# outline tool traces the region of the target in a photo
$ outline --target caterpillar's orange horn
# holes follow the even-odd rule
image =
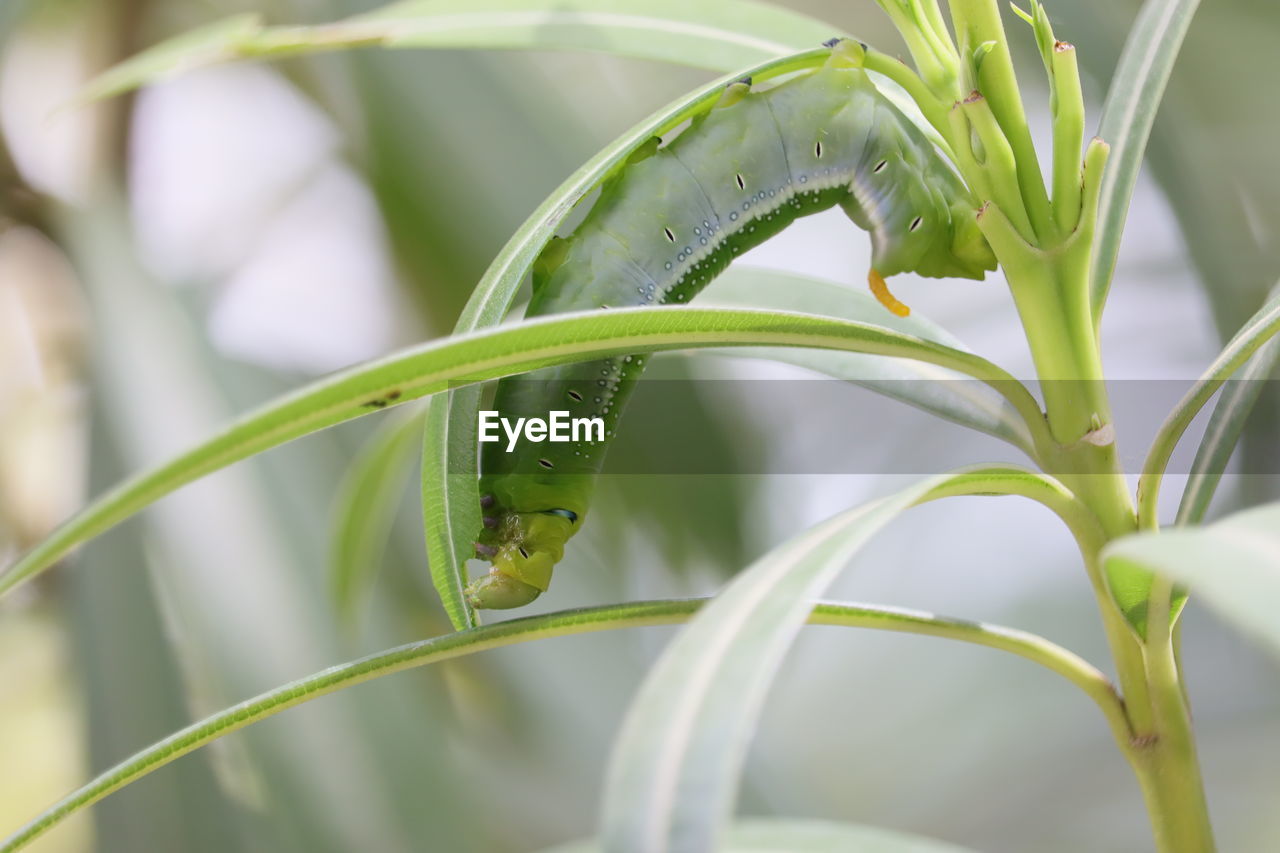
[[[892,295],[883,276],[874,269],[870,269],[868,276],[868,282],[872,293],[879,302],[892,313],[900,317],[907,317],[910,313],[910,308]]]

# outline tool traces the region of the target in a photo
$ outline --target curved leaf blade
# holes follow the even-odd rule
[[[1223,384],[1280,330],[1280,294],[1277,294],[1242,327],[1208,368],[1179,401],[1160,427],[1144,461],[1137,491],[1139,529],[1154,530],[1159,527],[1158,506],[1161,484],[1169,461],[1180,439],[1197,415]],[[1114,560],[1103,564],[1113,598],[1129,622],[1142,636],[1146,635],[1147,603],[1152,587],[1152,575],[1130,562]],[[1225,465],[1230,450],[1214,449],[1212,445],[1205,455],[1197,454],[1196,465],[1206,466],[1201,473],[1208,474],[1212,470],[1208,466],[1218,464],[1216,457],[1225,452],[1220,464]],[[1213,491],[1209,490],[1191,499],[1206,505]],[[1180,598],[1174,601],[1175,611],[1183,605]],[[1184,501],[1190,513],[1194,505]],[[1217,441],[1211,432],[1206,440]]]
[[[1102,184],[1096,229],[1097,239],[1091,270],[1091,302],[1095,325],[1099,323],[1109,289],[1131,200],[1157,111],[1182,44],[1200,0],[1147,0],[1129,35],[1107,97],[1098,135],[1112,147]]]
[[[1272,653],[1280,657],[1280,504],[1274,503],[1237,513],[1202,528],[1143,533],[1117,540],[1103,552],[1107,567],[1146,574],[1159,573],[1185,586],[1228,621],[1264,644]]]
[[[829,347],[919,358],[959,369],[1006,390],[1017,383],[1006,372],[977,356],[874,326],[799,314],[718,309],[658,307],[559,315],[500,329],[481,331],[408,349],[323,379],[252,412],[197,447],[114,488],[69,520],[0,575],[0,596],[49,566],[79,544],[107,530],[182,485],[239,460],[316,431],[395,405],[451,388],[556,364],[587,360],[605,355],[729,345],[771,345]],[[1031,407],[1035,401],[1022,389]]]
[[[398,498],[404,493],[412,472],[411,461],[426,413],[419,412],[407,418],[389,418],[369,439],[349,467],[338,488],[331,531],[329,572],[332,595],[342,616],[349,621],[354,620],[359,607],[373,584],[397,510]]]
[[[428,563],[434,585],[453,626],[459,630],[477,625],[477,616],[464,597],[466,560],[472,556],[473,538],[480,525],[476,418],[480,400],[479,388],[462,388],[431,402],[423,435],[422,502]],[[531,215],[498,254],[474,290],[455,327],[455,334],[496,326],[504,319],[534,259],[578,201],[652,137],[665,135],[693,115],[711,106],[734,75],[714,82],[657,111],[609,145],[560,185]],[[823,63],[829,53],[824,48],[765,63],[746,72],[761,80]]]
[[[1003,466],[968,470],[929,478],[903,491],[837,515],[776,548],[736,577],[669,645],[650,672],[628,712],[611,758],[605,789],[601,833],[606,850],[628,852],[718,850],[719,832],[731,813],[739,773],[753,727],[782,659],[817,600],[847,563],[873,535],[908,508],[935,495],[1000,492],[999,482],[1044,483],[1044,477],[1024,469]]]
[[[830,24],[779,6],[753,0],[568,0],[549,4],[542,0],[408,0],[351,20],[355,23],[387,26],[389,47],[514,48],[595,51],[723,71],[754,64],[819,44],[835,35]]]
[[[1157,510],[1160,486],[1165,470],[1177,444],[1196,416],[1223,384],[1280,330],[1280,293],[1276,293],[1233,337],[1201,376],[1178,402],[1162,424],[1148,452],[1138,486],[1139,522],[1142,529],[1154,529],[1158,524]]]
[[[261,15],[254,13],[241,13],[200,26],[153,46],[99,74],[88,83],[77,100],[81,102],[89,102],[125,94],[147,84],[191,70],[231,60],[241,55],[241,45],[251,45],[264,29]]]
[[[275,57],[368,46],[395,48],[588,50],[728,72],[820,44],[838,33],[830,25],[793,11],[754,0],[560,0],[552,5],[542,0],[407,0],[333,23],[310,26],[266,26],[259,15],[238,15],[197,29],[160,43],[103,73],[90,83],[82,97],[87,100],[117,96],[172,74],[236,59]]]
[[[1250,415],[1280,360],[1280,339],[1274,338],[1258,350],[1245,365],[1237,379],[1228,381],[1211,416],[1191,469],[1190,476],[1181,499],[1175,522],[1177,526],[1196,525],[1203,520],[1224,471],[1239,441]]]
[[[1028,428],[1011,405],[996,392],[949,371],[919,363],[870,356],[789,349],[738,348],[724,353],[706,349],[705,354],[768,360],[787,363],[853,383],[948,420],[1011,443],[1031,456],[1034,443]],[[697,304],[733,307],[778,308],[872,323],[961,350],[970,349],[940,326],[914,312],[905,319],[889,314],[874,298],[829,281],[782,271],[736,266],[729,269],[700,296]]]
[[[0,853],[17,851],[70,816],[173,761],[231,733],[311,700],[382,676],[487,650],[537,639],[632,627],[683,623],[708,602],[705,598],[639,602],[575,609],[505,621],[496,624],[403,645],[316,673],[263,693],[204,718],[118,763],[54,804],[0,843]],[[913,633],[961,641],[1009,652],[1040,664],[1078,684],[1104,707],[1112,704],[1122,716],[1123,712],[1105,676],[1074,654],[1038,636],[1005,627],[899,608],[819,602],[808,616],[808,623]]]

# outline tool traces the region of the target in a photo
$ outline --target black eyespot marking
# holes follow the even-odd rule
[[[740,190],[745,190],[745,183],[742,175],[739,172],[736,176],[736,182]]]
[[[815,145],[815,157],[819,159],[822,157],[822,147],[820,139]]]
[[[664,227],[664,232],[666,236],[669,241],[674,243],[676,239],[674,234],[670,228]]]
[[[913,232],[917,230],[921,226],[923,219],[918,216],[910,223],[909,230]]]
[[[751,86],[753,81],[751,76],[745,76],[734,82],[742,85]]]
[[[518,551],[521,557],[527,560],[530,556],[527,550],[523,547],[519,547]]]
[[[572,522],[576,523],[578,519],[578,515],[571,510],[560,508],[553,509],[544,511],[544,514],[552,515],[562,517]]]
[[[567,393],[570,398],[578,402],[582,402],[583,398],[581,394],[574,390],[569,390]]]
[[[840,37],[834,37],[824,42],[823,41],[823,46],[829,48],[833,48],[840,43],[843,39]]]
[[[538,464],[543,467],[547,469],[552,469],[554,466],[552,462],[544,458],[538,458]]]
[[[879,173],[888,165],[887,160],[882,160],[873,168],[873,173]]]

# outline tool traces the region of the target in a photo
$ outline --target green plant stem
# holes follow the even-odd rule
[[[1115,446],[1110,408],[1090,303],[1089,274],[1101,174],[1107,153],[1107,145],[1095,140],[1086,153],[1081,219],[1075,231],[1058,245],[1042,248],[1026,243],[998,207],[988,206],[979,222],[1001,261],[1025,329],[1038,374],[1042,381],[1051,442],[1038,448],[1042,468],[1055,474],[1097,518],[1103,534],[1099,543],[1078,538],[1101,614],[1134,735],[1122,749],[1140,782],[1160,853],[1202,853],[1214,849],[1187,705],[1172,640],[1168,590],[1148,611],[1151,628],[1145,641],[1131,628],[1107,587],[1100,561],[1101,548],[1110,540],[1137,531],[1137,517]]]
[[[913,0],[913,4],[919,18],[924,22],[924,26],[931,32],[936,40],[942,45],[946,55],[952,63],[957,63],[958,59],[955,48],[937,0]]]
[[[990,197],[1013,222],[1024,240],[1034,239],[1035,231],[1027,216],[1021,198],[1017,159],[988,102],[982,94],[975,91],[957,105],[982,147],[982,169],[988,178],[991,191]]]
[[[1023,203],[1038,236],[1049,239],[1056,231],[1050,209],[1050,204],[1024,110],[1000,14],[997,0],[951,0],[950,8],[962,55],[967,53],[972,57],[974,51],[985,45],[988,49],[976,62],[973,84],[989,101],[991,109],[1017,158],[1017,171]]]
[[[955,159],[955,149],[963,146],[953,137],[947,109],[933,94],[917,74],[900,59],[869,49],[863,60],[863,67],[869,71],[881,74],[901,87],[918,106],[922,114],[938,133],[945,143],[942,149],[944,154]]]
[[[954,99],[957,83],[957,59],[949,38],[937,32],[931,23],[931,18],[941,18],[937,12],[923,14],[919,4],[900,0],[875,0],[890,18],[903,38],[921,76],[932,92],[945,100]]]
[[[1053,205],[1055,220],[1062,234],[1069,234],[1077,227],[1081,213],[1081,161],[1085,122],[1085,111],[1075,47],[1068,43],[1059,41],[1054,44],[1048,61],[1054,114],[1053,189]]]
[[[195,723],[124,760],[45,810],[0,844],[0,853],[18,851],[63,820],[145,775],[225,735],[304,702],[377,677],[486,650],[532,640],[629,627],[678,624],[689,620],[709,599],[682,599],[593,607],[515,619],[404,645],[323,671],[256,696]],[[1108,678],[1081,657],[1036,635],[1004,627],[965,620],[950,619],[926,612],[887,607],[818,603],[809,617],[809,624],[867,628],[927,635],[967,642],[1013,653],[1048,668],[1082,689],[1099,707],[1119,739],[1128,731],[1123,706]]]
[[[1138,775],[1151,816],[1158,849],[1172,853],[1201,853],[1215,849],[1195,744],[1194,735],[1179,666],[1171,612],[1173,584],[1165,578],[1157,578],[1153,585],[1148,618],[1148,635],[1145,647],[1147,676],[1155,719],[1155,741],[1139,743],[1130,759]]]

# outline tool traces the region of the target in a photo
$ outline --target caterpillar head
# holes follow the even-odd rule
[[[900,262],[900,267],[885,272],[915,272],[925,277],[983,279],[987,271],[996,269],[997,259],[978,226],[975,206],[965,193],[958,189],[944,194],[925,180],[903,192],[909,199],[904,208],[915,217],[897,227],[905,230],[893,248],[893,253]]]
[[[577,516],[568,510],[557,509],[541,512],[522,513],[508,512],[500,516],[486,516],[486,522],[495,521],[491,536],[483,536],[477,544],[477,554],[488,557],[492,564],[490,572],[467,587],[466,593],[472,606],[484,609],[510,609],[530,603],[549,587],[554,566],[563,557],[564,543],[576,532]],[[491,530],[486,524],[486,534]]]
[[[490,571],[467,587],[466,594],[472,606],[483,609],[510,609],[530,603],[549,587],[553,569],[563,556],[565,543],[579,530],[586,503],[574,489],[556,488],[536,477],[514,475],[496,478],[485,484],[494,490],[482,497],[481,506],[484,516],[484,527],[476,544],[477,555],[492,562]],[[562,504],[572,505],[575,509],[565,508]]]
[[[967,201],[955,203],[951,210],[951,239],[950,254],[956,267],[960,271],[955,274],[961,277],[982,280],[986,271],[994,270],[998,264],[994,253],[980,229],[975,211]]]

